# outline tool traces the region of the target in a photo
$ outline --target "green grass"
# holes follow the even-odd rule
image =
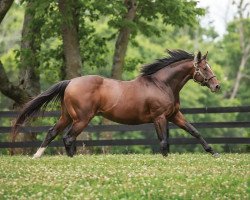
[[[69,158],[65,156],[46,156],[37,160],[33,160],[29,157],[23,156],[14,156],[16,157],[4,156],[0,156],[0,199],[134,199],[219,199],[249,199],[249,194],[250,154],[224,154],[219,158],[216,159],[209,155],[205,154],[171,154],[165,158],[160,155],[86,155]]]

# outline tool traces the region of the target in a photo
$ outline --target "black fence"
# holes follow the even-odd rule
[[[93,140],[77,141],[77,146],[118,146],[141,145],[158,145],[159,141],[156,139],[117,139],[115,140]],[[155,132],[153,124],[131,125],[125,125],[118,124],[114,125],[89,125],[84,131],[91,133],[111,132],[140,131],[144,133],[149,132]],[[243,113],[250,112],[250,106],[242,106],[238,107],[222,107],[200,108],[190,108],[182,109],[183,114],[198,114],[221,113]],[[246,121],[241,121],[219,122],[205,122],[191,123],[197,128],[250,128],[250,120]],[[204,138],[211,144],[250,144],[250,137],[222,137],[220,138]],[[199,142],[194,138],[173,138],[169,137],[169,132],[173,129],[179,128],[172,123],[167,124],[168,136],[168,149],[169,145],[192,144],[198,144]],[[0,148],[18,148],[39,147],[42,141],[33,141],[31,142],[0,142]],[[31,127],[22,127],[20,131],[23,133],[37,133],[46,132],[52,126],[33,126]],[[7,111],[2,111],[0,114],[0,118],[13,118],[17,116],[19,112]],[[42,117],[59,117],[59,111],[49,111],[44,113]],[[0,134],[7,134],[11,132],[11,127],[0,126]],[[55,141],[50,144],[51,147],[59,147],[63,146],[63,143],[59,141]]]

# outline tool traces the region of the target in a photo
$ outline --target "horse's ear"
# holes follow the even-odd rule
[[[204,60],[208,59],[207,58],[208,52],[208,50],[205,55],[203,57]]]
[[[194,59],[195,62],[200,62],[202,57],[202,55],[200,51],[198,51],[198,52]]]

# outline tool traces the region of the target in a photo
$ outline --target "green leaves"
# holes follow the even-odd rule
[[[89,73],[89,68],[97,68],[99,67],[106,68],[104,74],[109,74],[107,66],[111,66],[111,60],[110,56],[113,52],[111,43],[114,42],[115,35],[118,30],[123,27],[128,27],[133,30],[131,39],[136,45],[135,36],[141,33],[147,37],[151,38],[155,36],[159,37],[165,28],[164,25],[168,24],[181,25],[193,23],[197,16],[202,14],[201,9],[196,8],[196,3],[192,1],[187,2],[182,0],[174,1],[165,0],[161,1],[141,0],[137,0],[137,10],[136,19],[133,21],[123,20],[123,17],[127,11],[127,7],[125,6],[123,1],[118,0],[114,1],[105,0],[101,1],[97,0],[78,0],[70,10],[74,8],[78,9],[79,23],[79,38],[81,47],[82,59],[84,62],[83,70],[84,74]],[[50,0],[45,0],[43,1],[33,1],[33,6],[36,7],[35,12],[32,11],[35,17],[31,26],[35,29],[36,27],[41,30],[41,41],[37,42],[38,44],[42,43],[42,50],[37,52],[41,67],[40,71],[44,72],[45,66],[48,66],[48,71],[51,69],[59,70],[63,64],[62,53],[62,45],[55,45],[57,42],[52,41],[61,41],[60,25],[62,18],[59,11],[57,2]],[[100,32],[100,23],[106,23],[107,20],[107,24],[104,29]],[[130,72],[132,69],[132,62],[129,61],[127,65]],[[160,21],[165,23],[160,25],[155,21]],[[54,81],[55,82],[57,78],[59,76],[55,76]],[[134,60],[134,65],[139,62]],[[28,1],[24,1],[23,6],[26,2]]]
[[[194,25],[197,21],[197,17],[203,15],[204,15],[204,9],[198,8],[197,7],[197,3],[194,1],[187,1],[179,0],[175,1],[163,0],[162,1],[158,0],[154,1],[142,0],[139,3],[138,14],[139,18],[143,18],[147,21],[152,21],[157,19],[161,16],[165,25],[170,24],[172,25],[183,26],[187,24],[190,25]]]

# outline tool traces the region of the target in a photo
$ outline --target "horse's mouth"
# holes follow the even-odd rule
[[[219,88],[217,88],[213,89],[215,88],[210,88],[211,92],[214,93],[218,93],[222,90]]]

